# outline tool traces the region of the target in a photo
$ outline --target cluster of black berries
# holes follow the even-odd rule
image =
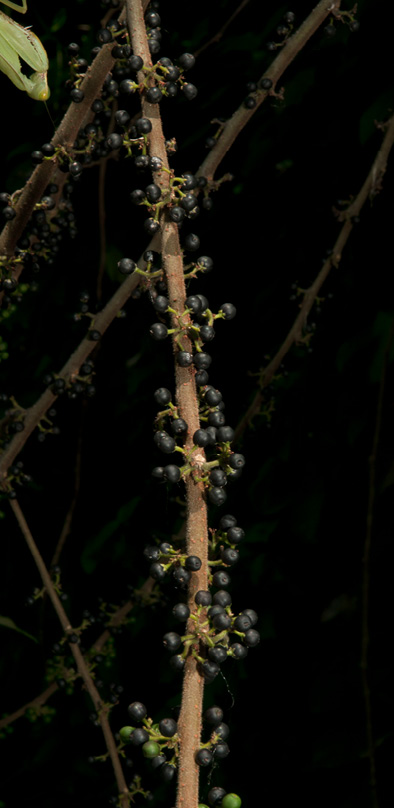
[[[169,570],[172,570],[172,575],[175,585],[181,589],[185,589],[190,581],[192,572],[197,571],[201,568],[201,560],[196,556],[187,556],[179,551],[175,550],[171,544],[167,542],[162,542],[159,546],[151,545],[147,546],[144,551],[145,558],[152,562],[150,568],[149,572],[152,578],[157,581],[162,581]]]
[[[133,204],[147,206],[151,216],[144,223],[145,231],[151,236],[158,231],[160,227],[158,219],[160,210],[166,206],[170,220],[180,226],[187,219],[195,219],[200,213],[197,195],[192,192],[196,189],[204,189],[203,207],[209,209],[211,205],[206,178],[196,178],[191,172],[187,172],[179,178],[171,178],[169,189],[163,192],[159,185],[154,182],[147,185],[145,189],[137,188],[131,192],[130,197]],[[139,155],[134,161],[137,169],[149,169],[153,172],[159,171],[161,167],[161,159],[155,156]],[[196,277],[196,268],[201,271],[208,271],[214,266],[211,258],[204,256],[193,263],[193,272],[184,277]],[[200,240],[196,234],[190,233],[184,237],[184,246],[187,251],[197,251],[200,245]],[[134,127],[146,136],[151,130],[152,126],[149,118],[140,118]]]
[[[147,718],[147,708],[141,702],[134,702],[128,706],[128,714],[133,723],[143,723],[143,727],[125,726],[120,729],[119,734],[123,743],[141,747],[144,757],[151,760],[153,768],[159,770],[161,779],[165,782],[170,782],[174,777],[176,770],[176,763],[179,751],[178,746],[177,723],[173,718],[165,718],[157,723],[153,723],[152,719]]]
[[[182,622],[189,620],[188,633],[182,636],[173,631],[164,634],[163,643],[167,650],[179,653],[171,658],[171,665],[176,670],[182,670],[188,653],[192,654],[198,662],[199,669],[207,683],[212,682],[219,672],[221,664],[229,657],[239,660],[245,658],[249,649],[258,645],[260,641],[260,635],[253,627],[259,618],[253,609],[245,609],[236,616],[231,609],[231,595],[225,590],[219,590],[212,596],[210,591],[200,590],[195,595],[196,611],[192,613],[186,604],[181,603],[174,605],[173,616]],[[207,618],[201,613],[207,608]],[[183,650],[180,655],[179,650],[183,644]],[[235,635],[230,639],[230,635]]]
[[[85,360],[79,369],[79,373],[66,381],[63,377],[58,377],[51,373],[46,374],[43,379],[44,386],[49,387],[56,396],[59,396],[66,393],[68,398],[74,400],[80,396],[85,396],[89,398],[93,397],[96,392],[96,388],[92,382],[94,365],[90,360]]]

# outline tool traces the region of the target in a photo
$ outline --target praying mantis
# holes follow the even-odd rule
[[[17,88],[24,91],[34,100],[46,101],[49,97],[50,93],[47,80],[48,62],[47,54],[39,38],[30,30],[20,25],[0,11],[0,70],[5,73]],[[27,12],[27,0],[21,0],[22,6],[10,0],[0,0],[4,5],[23,14]],[[20,57],[35,71],[29,77],[21,71]]]

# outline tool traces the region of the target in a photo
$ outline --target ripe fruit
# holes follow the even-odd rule
[[[195,62],[195,58],[193,54],[189,53],[184,53],[179,57],[178,61],[184,71],[186,71],[190,69],[194,66]]]
[[[213,624],[214,628],[220,631],[226,630],[230,628],[232,622],[230,617],[225,613],[221,613],[216,615],[213,619]]]
[[[200,428],[200,429],[196,430],[193,436],[193,443],[197,446],[203,448],[210,443],[210,438],[206,430]]]
[[[236,525],[237,521],[235,517],[231,515],[225,515],[223,516],[222,516],[219,522],[219,528],[224,531],[228,530],[231,527]]]
[[[138,133],[140,135],[148,134],[152,130],[152,126],[151,121],[147,118],[142,117],[137,120],[135,125]]]
[[[263,78],[260,82],[260,87],[264,90],[270,90],[273,84],[272,80],[269,78]]]
[[[178,418],[173,420],[171,424],[171,428],[172,432],[176,435],[185,434],[183,433],[187,432],[188,426],[186,422],[182,418]]]
[[[260,641],[260,636],[259,632],[252,628],[250,628],[250,629],[246,631],[244,639],[245,644],[249,647],[254,647],[258,645]]]
[[[133,745],[138,746],[146,743],[149,739],[149,734],[145,729],[141,728],[137,728],[133,730],[130,736],[130,741]]]
[[[176,354],[176,358],[177,364],[181,367],[186,367],[190,366],[193,362],[193,356],[190,352],[184,351],[180,351]]]
[[[189,618],[190,610],[186,603],[178,603],[172,608],[172,613],[175,619],[181,621],[185,621]]]
[[[153,338],[158,341],[164,339],[168,336],[168,332],[167,328],[164,324],[160,323],[154,323],[150,329],[150,333]]]
[[[166,480],[171,483],[175,483],[180,480],[181,474],[179,467],[175,465],[171,464],[164,467],[163,471],[163,475]]]
[[[124,275],[128,275],[130,274],[135,270],[136,266],[135,262],[128,258],[123,258],[117,264],[119,272]]]
[[[220,802],[225,795],[226,793],[224,789],[220,787],[215,787],[211,789],[210,790],[208,794],[208,800],[211,806],[215,805],[216,803]]]
[[[193,555],[186,558],[185,565],[186,569],[190,571],[197,571],[201,568],[202,564],[200,557],[194,556]]]
[[[152,87],[147,90],[146,95],[146,99],[149,103],[153,104],[158,103],[162,100],[163,96],[161,90],[157,87]]]
[[[225,608],[227,606],[231,604],[232,600],[231,596],[227,591],[223,590],[219,590],[213,597],[213,602],[215,605],[219,605]]]
[[[216,487],[212,487],[208,492],[208,498],[212,504],[218,506],[222,505],[226,501],[227,497],[226,491],[222,488]]]
[[[159,722],[159,729],[162,735],[169,738],[174,736],[177,731],[177,723],[174,719],[170,718],[165,718]]]
[[[157,404],[161,406],[165,406],[167,404],[171,401],[171,392],[166,388],[161,387],[157,389],[154,394],[154,398]]]
[[[233,626],[235,630],[240,632],[244,632],[251,628],[251,622],[249,617],[245,614],[242,614],[235,618]]]
[[[236,315],[236,309],[234,305],[230,303],[225,303],[220,307],[220,311],[224,312],[225,318],[223,319],[229,320],[233,319]]]
[[[245,464],[245,457],[241,454],[235,453],[230,456],[228,463],[229,462],[230,467],[234,469],[238,469],[242,468]]]
[[[201,749],[196,752],[195,759],[199,766],[207,766],[211,764],[213,757],[212,752],[211,752],[207,749]]]
[[[211,682],[218,674],[220,670],[219,666],[215,663],[209,660],[205,660],[200,667],[202,673],[207,682]]]
[[[212,361],[212,357],[208,354],[204,352],[200,352],[195,355],[193,359],[195,367],[199,370],[206,370],[211,365]]]
[[[200,590],[196,593],[195,598],[195,604],[203,606],[207,606],[211,605],[212,601],[212,596],[210,592],[205,590]]]
[[[212,580],[213,585],[219,587],[226,587],[230,585],[231,579],[227,572],[223,571],[219,571],[214,574]]]
[[[188,100],[192,100],[197,96],[198,92],[197,87],[191,83],[185,83],[182,88],[184,95],[187,99]]]
[[[216,759],[223,759],[229,755],[230,751],[230,750],[226,742],[221,742],[217,744],[216,744],[214,748],[213,749],[213,754]]]
[[[179,648],[182,643],[181,636],[174,632],[169,632],[164,635],[163,639],[163,643],[166,649],[170,651],[175,651]]]
[[[231,566],[237,562],[239,558],[239,554],[237,550],[232,548],[226,548],[222,550],[221,549],[220,554],[221,558],[224,563]]]
[[[140,189],[136,189],[130,193],[130,198],[133,204],[139,205],[140,204],[144,201],[145,197],[145,196],[144,192]]]
[[[238,543],[245,537],[245,533],[243,529],[239,527],[233,526],[227,530],[227,540],[232,543]]]
[[[227,658],[227,649],[223,646],[218,645],[212,648],[209,648],[208,655],[209,659],[219,665],[223,663]]]
[[[127,710],[129,717],[133,720],[138,722],[143,720],[147,714],[147,709],[145,705],[137,701],[130,704]]]
[[[200,240],[198,236],[196,234],[190,233],[185,237],[184,242],[186,250],[191,251],[195,251],[199,248],[200,244]]]

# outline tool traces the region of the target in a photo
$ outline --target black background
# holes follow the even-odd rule
[[[205,704],[221,704],[231,729],[231,755],[210,774],[202,773],[201,799],[206,802],[207,782],[241,794],[245,808],[257,803],[278,808],[297,801],[307,808],[365,808],[372,806],[361,673],[362,558],[364,550],[371,455],[380,386],[387,368],[376,467],[376,488],[370,569],[370,680],[380,808],[391,805],[392,673],[388,664],[393,482],[392,438],[393,384],[392,161],[390,157],[381,195],[366,204],[346,246],[339,269],[333,269],[321,293],[324,299],[308,320],[316,325],[307,344],[292,349],[264,401],[270,416],[258,415],[238,446],[248,462],[222,509],[210,508],[210,525],[215,528],[222,513],[234,513],[246,533],[239,566],[231,572],[234,608],[256,608],[262,640],[243,664],[229,660],[214,683],[206,687]],[[219,167],[216,179],[230,171],[234,178],[212,195],[214,207],[182,230],[199,234],[202,254],[213,256],[214,271],[189,287],[208,296],[213,311],[226,301],[235,302],[238,317],[229,323],[219,321],[215,340],[208,348],[214,359],[209,381],[223,392],[228,423],[236,426],[258,388],[258,372],[276,352],[298,312],[293,286],[308,287],[340,230],[332,208],[358,192],[383,139],[375,124],[388,119],[393,103],[390,27],[374,2],[358,3],[359,33],[338,22],[336,37],[328,37],[321,27],[283,76],[284,101],[266,99]],[[169,488],[150,479],[151,469],[162,461],[152,441],[155,388],[174,385],[170,344],[151,342],[148,329],[156,317],[147,297],[128,301],[125,318],[114,322],[97,349],[95,364],[97,395],[90,401],[59,399],[55,422],[61,432],[39,444],[34,433],[20,456],[35,482],[19,496],[22,508],[45,560],[49,564],[73,495],[78,435],[82,439],[80,488],[75,516],[60,562],[71,622],[78,627],[84,608],[98,616],[98,598],[115,605],[128,598],[128,586],[140,587],[149,571],[142,554],[145,544],[170,539],[182,525],[181,487]],[[99,259],[98,167],[85,170],[72,195],[78,231],[76,239],[65,239],[54,265],[41,267],[36,292],[27,290],[17,311],[1,324],[11,357],[0,366],[0,388],[27,408],[40,396],[44,373],[59,370],[86,331],[89,321],[73,322],[82,289],[90,290],[93,312]],[[110,763],[88,763],[88,757],[104,753],[103,738],[89,720],[90,703],[77,681],[73,696],[58,692],[48,704],[56,709],[49,722],[20,719],[2,741],[3,804],[9,808],[25,803],[42,808],[105,805],[115,792]],[[177,173],[196,170],[206,154],[204,139],[217,131],[213,118],[230,116],[247,95],[246,83],[261,77],[273,58],[266,47],[286,11],[294,10],[298,24],[313,9],[309,2],[289,6],[251,1],[216,44],[204,50],[190,76],[200,92],[194,102],[164,100],[161,108],[166,138],[176,137],[179,149],[172,163]],[[47,659],[62,633],[47,600],[26,609],[25,600],[41,582],[7,504],[2,502],[2,613],[38,639],[38,643],[1,627],[1,713],[11,712],[44,690]],[[133,621],[114,640],[115,655],[99,668],[106,699],[112,682],[125,688],[110,718],[114,733],[127,722],[127,704],[142,700],[156,721],[180,703],[181,680],[171,671],[160,637],[175,626],[169,611],[180,595],[166,582],[157,606],[133,609]],[[21,20],[42,38],[51,60],[49,113],[57,125],[67,105],[67,43],[81,42],[81,55],[89,59],[101,13],[93,2],[72,2],[51,12],[38,0]],[[131,206],[129,192],[151,180],[136,173],[131,160],[108,161],[106,183],[106,271],[102,301],[107,301],[121,280],[115,264],[123,255],[137,259],[148,243],[142,227],[144,213]],[[23,185],[31,170],[30,153],[54,134],[45,106],[20,93],[3,74],[1,190],[12,192]],[[233,1],[189,3],[161,2],[163,57],[196,50],[219,30],[238,5]],[[129,781],[137,773],[160,807],[174,805],[174,788],[158,785],[138,749],[130,755]],[[95,625],[83,636],[87,648],[100,631]],[[137,99],[117,104],[136,113]]]

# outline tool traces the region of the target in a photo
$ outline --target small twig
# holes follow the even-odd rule
[[[65,542],[70,532],[75,509],[78,500],[81,478],[82,437],[84,420],[82,410],[79,427],[76,450],[74,472],[74,489],[71,500],[63,525],[51,562],[50,567],[54,567],[58,564]]]
[[[308,17],[288,40],[268,69],[264,73],[264,77],[272,80],[274,90],[276,84],[286,69],[332,11],[340,7],[341,0],[333,0],[330,6],[326,0],[321,0]],[[229,120],[224,124],[222,132],[216,144],[211,150],[197,172],[197,176],[205,176],[208,180],[212,180],[219,164],[239,134],[272,90],[268,91],[259,91],[256,95],[256,107],[247,110],[243,105],[239,107]]]
[[[368,500],[366,522],[366,533],[364,543],[362,562],[362,627],[361,650],[361,673],[366,719],[366,727],[368,754],[370,773],[370,781],[371,795],[373,808],[378,808],[378,802],[376,772],[375,747],[373,730],[371,696],[369,682],[368,668],[369,632],[370,561],[372,540],[376,486],[376,470],[377,456],[381,432],[383,404],[388,360],[394,336],[394,321],[389,333],[385,350],[379,388],[374,431],[371,452],[368,460],[369,470]]]
[[[372,190],[375,194],[377,176],[381,184],[386,169],[388,157],[394,142],[394,115],[388,120],[386,135],[365,181],[362,187],[350,206],[341,216],[346,219],[335,243],[332,253],[326,260],[311,286],[305,291],[299,313],[281,346],[262,374],[260,387],[247,411],[240,421],[235,432],[235,441],[239,440],[245,429],[259,412],[263,401],[263,390],[269,385],[287,353],[294,344],[301,341],[307,318],[314,304],[319,291],[331,270],[332,266],[338,267],[342,257],[342,252],[353,228],[351,217],[358,215],[369,196]]]
[[[94,704],[103,733],[109,756],[111,760],[120,796],[120,805],[124,808],[129,807],[129,793],[120,762],[114,738],[111,731],[107,715],[108,711],[108,706],[104,704],[94,684],[82,652],[75,643],[70,643],[70,650],[75,660],[77,669]],[[10,504],[40,574],[42,580],[64,631],[68,636],[74,632],[67,615],[55,590],[48,571],[32,535],[17,499],[12,499]]]
[[[232,14],[229,17],[219,31],[204,44],[194,52],[194,57],[200,56],[207,48],[216,43],[220,41],[224,34],[227,29],[233,21],[243,9],[251,0],[242,0],[242,1]]]

